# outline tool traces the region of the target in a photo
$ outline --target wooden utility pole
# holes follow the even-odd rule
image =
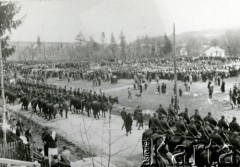
[[[44,46],[43,50],[44,48],[44,60],[46,64],[46,60],[45,49],[45,42],[43,42]]]
[[[3,106],[2,105],[3,109],[3,122],[2,126],[3,132],[3,141],[4,149],[4,153],[5,155],[6,143],[7,145],[6,132],[7,125],[6,116],[6,105],[5,100],[4,85],[4,78],[3,63],[2,49],[1,42],[1,38],[0,41],[0,63],[1,79],[1,91]]]
[[[177,91],[177,80],[176,65],[176,53],[175,38],[175,23],[173,26],[173,52],[174,66],[174,85],[175,83],[174,88],[175,92],[174,90],[175,98],[175,109],[178,110],[178,106]]]

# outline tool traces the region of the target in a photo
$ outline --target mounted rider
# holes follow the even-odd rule
[[[158,110],[157,108],[156,113],[158,113],[158,115],[163,115],[167,116],[167,112],[166,111],[162,106],[160,103]]]
[[[204,121],[208,122],[211,127],[212,128],[213,128],[217,126],[217,122],[212,116],[211,112],[210,111],[206,117],[204,117]]]
[[[195,120],[191,120],[191,121],[187,128],[188,128],[189,132],[190,135],[196,138],[200,138],[201,137],[201,133],[198,132],[197,127],[195,124]]]
[[[95,90],[92,96],[94,101],[98,101],[98,94],[97,96],[96,92]]]
[[[188,125],[190,123],[190,119],[188,113],[188,108],[186,107],[184,112],[178,114],[179,118],[181,115]]]
[[[157,125],[159,130],[166,134],[166,133],[170,133],[169,132],[173,134],[174,134],[174,133],[170,127],[167,121],[166,119],[165,121],[165,117],[161,115],[159,115],[158,118]]]
[[[218,126],[219,128],[224,130],[228,130],[229,127],[227,122],[226,121],[224,116],[221,116],[221,118],[218,122]]]
[[[108,102],[108,100],[106,96],[105,97],[105,93],[103,93],[102,98],[103,102]]]
[[[239,134],[240,130],[240,127],[236,120],[238,119],[235,117],[234,116],[231,123],[230,121],[229,128],[231,132],[238,132]]]
[[[179,121],[178,119],[175,123],[176,129],[175,133],[179,133],[183,135],[183,136],[187,136],[186,135],[188,131],[187,130],[187,126],[186,128],[185,123],[183,117],[179,117]]]
[[[190,120],[193,119],[195,120],[195,123],[197,127],[197,129],[200,129],[201,126],[204,122],[200,114],[199,115],[199,111],[200,110],[196,109],[194,115],[193,114],[190,118]]]

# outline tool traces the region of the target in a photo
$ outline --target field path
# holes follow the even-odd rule
[[[57,134],[62,136],[76,144],[86,151],[93,152],[99,157],[101,156],[106,157],[109,151],[109,128],[108,119],[99,118],[101,120],[96,120],[91,116],[90,118],[85,115],[69,114],[68,119],[62,118],[58,115],[56,120],[47,121],[40,117],[35,114],[34,113],[32,118],[35,122],[39,123],[44,126],[48,126],[52,130],[56,130]],[[125,164],[132,167],[141,165],[141,156],[142,152],[141,145],[141,138],[143,130],[137,130],[137,127],[135,126],[136,122],[134,120],[133,125],[132,134],[126,136],[125,129],[121,129],[123,122],[120,116],[112,115],[111,122],[111,155],[115,155],[111,158],[115,164]],[[30,111],[20,111],[20,105],[16,105],[7,107],[13,111],[13,112],[17,112],[30,119]],[[136,162],[134,162],[134,156],[138,155]],[[108,114],[106,114],[107,118],[108,118]],[[129,159],[130,161],[125,161]]]

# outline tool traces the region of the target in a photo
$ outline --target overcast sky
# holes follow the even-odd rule
[[[240,0],[67,0],[57,0],[35,1],[25,0],[20,2],[22,5],[21,15],[26,14],[26,17],[22,25],[12,33],[12,41],[36,41],[38,34],[42,41],[55,42],[74,42],[76,35],[80,32],[87,37],[91,35],[94,39],[99,40],[102,32],[105,32],[106,36],[106,41],[110,41],[110,34],[113,33],[118,40],[120,32],[123,31],[128,42],[134,40],[138,37],[145,36],[145,34],[152,36],[162,35],[165,33],[170,34],[172,31],[172,26],[175,21],[176,27],[176,32],[179,33],[189,31],[194,31],[212,29],[229,28],[240,26],[240,12],[239,8],[240,4]]]

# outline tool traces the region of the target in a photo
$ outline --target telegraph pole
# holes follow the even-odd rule
[[[176,65],[176,53],[175,38],[175,24],[174,22],[173,29],[173,52],[174,66],[174,88],[175,92],[174,90],[175,100],[175,109],[178,110],[178,103],[177,99],[178,101],[177,96],[177,80]]]
[[[1,79],[1,91],[3,106],[2,105],[3,109],[3,122],[2,126],[3,132],[3,140],[4,150],[3,150],[5,154],[6,144],[7,143],[6,134],[7,123],[6,118],[6,105],[5,100],[4,85],[4,78],[3,63],[2,49],[1,42],[1,38],[0,40],[0,63]]]

